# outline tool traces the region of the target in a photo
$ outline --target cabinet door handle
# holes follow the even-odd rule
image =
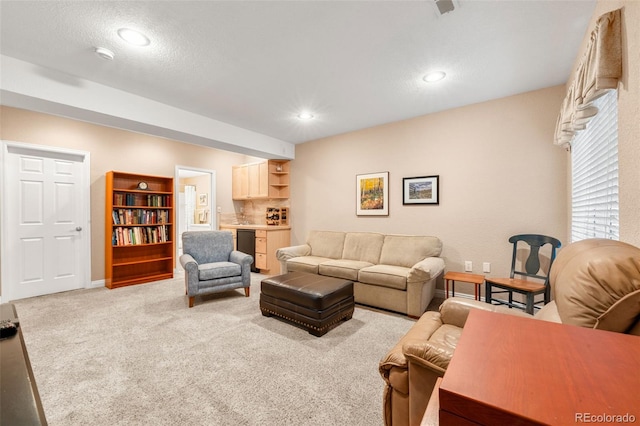
[[[75,231],[79,231],[78,232],[82,231],[83,228],[81,226],[77,226],[75,229]]]

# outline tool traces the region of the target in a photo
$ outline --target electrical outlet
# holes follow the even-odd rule
[[[473,268],[472,265],[472,261],[466,261],[464,262],[465,272],[471,272]]]
[[[490,273],[491,271],[491,266],[490,262],[484,262],[483,265],[483,272],[486,273]]]
[[[218,206],[217,209],[217,213],[221,213],[222,211],[222,210],[221,206]]]

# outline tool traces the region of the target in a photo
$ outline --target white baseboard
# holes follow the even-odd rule
[[[105,285],[105,280],[103,279],[101,280],[91,281],[89,285],[86,287],[84,287],[88,289],[91,288],[97,288],[104,287]]]

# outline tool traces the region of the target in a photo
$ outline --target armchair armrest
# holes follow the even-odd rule
[[[422,282],[427,281],[437,276],[444,271],[445,263],[443,259],[438,257],[428,257],[415,264],[410,270],[407,278],[408,282]]]
[[[182,254],[179,259],[181,264],[185,271],[185,281],[186,291],[188,295],[192,295],[197,293],[199,277],[198,270],[198,264],[194,258],[189,254]]]
[[[238,251],[233,251],[230,253],[229,260],[230,262],[242,265],[249,265],[253,262],[253,258],[251,255]]]
[[[493,305],[480,301],[458,297],[446,298],[439,308],[442,323],[454,325],[458,327],[463,328],[466,322],[470,310],[475,309],[506,314],[511,315],[532,318],[532,315],[523,312],[523,311],[511,309],[504,306],[497,305]]]
[[[187,266],[189,263],[193,263],[197,270],[197,263],[195,259],[189,254],[184,254],[180,256],[179,260],[182,266],[185,270],[187,270]]]

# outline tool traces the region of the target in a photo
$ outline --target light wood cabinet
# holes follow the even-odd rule
[[[289,160],[269,160],[267,161],[233,166],[232,171],[232,198],[236,200],[259,199],[284,199],[289,198]]]
[[[290,246],[290,228],[264,229],[254,228],[250,226],[243,226],[242,229],[253,229],[255,232],[255,251],[254,255],[256,268],[262,273],[275,274],[279,274],[280,268],[280,264],[276,256],[277,249]],[[234,237],[234,249],[237,249],[237,241],[236,237],[237,225],[221,225],[219,230],[229,231],[233,233]]]
[[[173,278],[174,260],[174,240],[173,231],[174,215],[173,178],[126,173],[111,171],[106,174],[105,245],[105,284],[109,289],[164,279]]]
[[[269,194],[268,166],[267,162],[263,162],[259,163],[253,163],[248,165],[248,198],[256,199],[263,198],[267,198]]]
[[[233,246],[234,250],[237,250],[237,229],[233,227],[229,227],[227,226],[221,225],[219,229],[220,231],[224,231],[231,232],[232,234],[233,242]]]
[[[248,165],[240,165],[232,167],[232,198],[235,200],[245,199],[248,198],[249,190],[249,180]]]
[[[274,274],[278,274],[280,270],[279,266],[279,262],[276,256],[277,249],[290,246],[290,229],[258,229],[256,232],[256,266],[263,273]]]

